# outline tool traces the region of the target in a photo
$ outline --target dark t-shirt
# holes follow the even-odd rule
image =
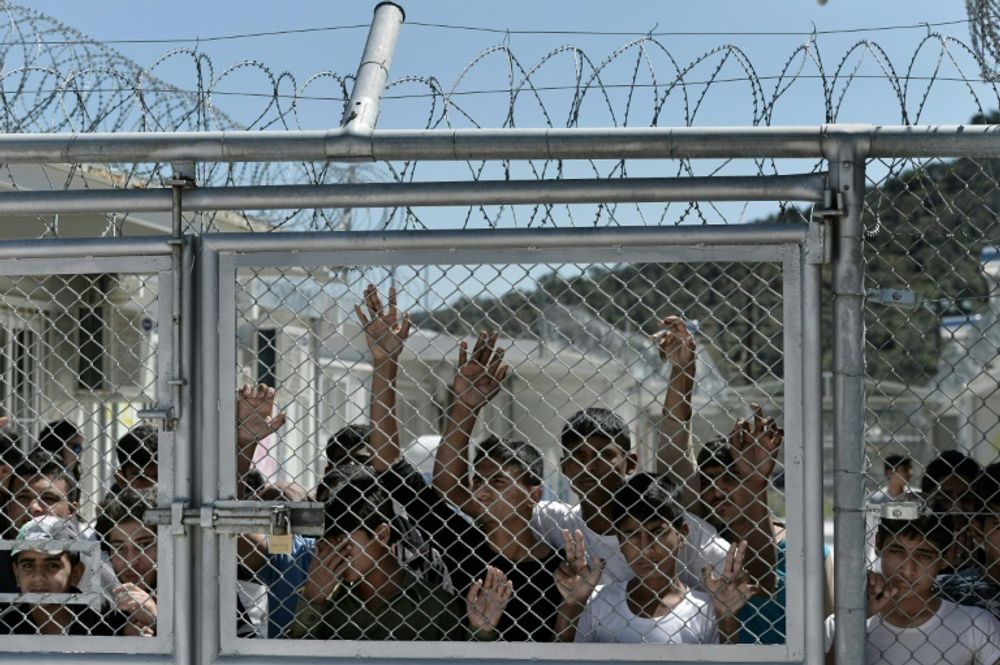
[[[90,636],[112,636],[121,634],[125,624],[125,618],[121,613],[114,611],[102,614],[87,606],[71,607],[75,612],[75,617],[65,633],[69,635]],[[28,604],[14,604],[6,607],[0,614],[0,634],[19,635],[38,635],[38,628],[30,614],[32,606]]]
[[[0,550],[0,593],[18,593],[19,590],[14,576],[10,550]]]
[[[499,638],[506,641],[527,641],[546,642],[554,640],[553,630],[557,609],[561,598],[552,576],[563,559],[560,553],[552,552],[542,560],[529,558],[513,562],[490,548],[485,534],[442,498],[408,462],[401,461],[380,477],[383,486],[427,535],[433,545],[442,552],[454,586],[463,597],[471,584],[485,575],[488,565],[501,569],[512,583],[514,592],[498,627]]]

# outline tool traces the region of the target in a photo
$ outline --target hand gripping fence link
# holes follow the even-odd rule
[[[392,96],[388,75],[403,11],[379,4],[356,76],[338,78],[346,104],[340,128],[320,131],[275,130],[290,110],[246,129],[179,91],[155,91],[142,112],[177,120],[145,133],[111,105],[80,134],[72,106],[23,115],[39,124],[0,136],[0,157],[14,190],[0,194],[0,211],[12,219],[0,249],[0,399],[6,423],[0,442],[4,532],[0,536],[0,652],[37,663],[71,653],[75,662],[289,662],[342,660],[823,662],[996,662],[1000,656],[1000,478],[996,469],[995,304],[998,134],[986,111],[970,126],[919,126],[920,109],[902,108],[901,126],[839,125],[832,96],[819,126],[768,127],[778,92],[746,126],[464,129],[458,94],[423,129],[377,130],[376,119]],[[47,18],[5,6],[16,22],[45,26]],[[433,162],[454,176],[417,179]]]

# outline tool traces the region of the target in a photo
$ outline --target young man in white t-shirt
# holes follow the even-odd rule
[[[641,473],[630,477],[614,496],[614,525],[619,537],[621,555],[634,575],[627,581],[613,580],[595,589],[605,562],[598,558],[588,559],[582,532],[563,532],[567,559],[556,572],[556,583],[563,597],[558,613],[557,638],[563,641],[664,644],[709,644],[734,641],[739,624],[736,614],[756,591],[742,570],[747,543],[732,546],[728,552],[721,577],[706,565],[703,584],[708,593],[693,590],[679,579],[677,572],[677,556],[683,545],[688,528],[683,511],[674,498],[676,488],[649,474]]]
[[[553,547],[562,547],[563,531],[581,531],[589,555],[606,561],[602,581],[626,581],[634,575],[621,553],[612,513],[613,495],[636,469],[636,456],[632,450],[629,430],[623,419],[608,409],[588,408],[573,414],[563,428],[560,436],[563,455],[561,468],[580,500],[579,505],[573,506],[557,501],[540,503],[531,525],[541,537]],[[717,568],[723,564],[730,545],[706,522],[686,512],[682,515],[689,531],[677,554],[678,576],[683,583],[698,588],[702,583],[700,572],[706,566]]]
[[[606,561],[602,581],[628,580],[633,574],[621,554],[611,514],[611,497],[636,468],[636,455],[631,449],[631,437],[625,421],[608,409],[592,408],[580,411],[571,417],[563,427],[560,438],[563,452],[562,471],[581,500],[576,506],[557,501],[539,502],[530,525],[540,539],[556,550],[563,547],[563,531],[581,531],[588,555]],[[458,399],[451,406],[435,461],[433,484],[436,489],[455,504],[462,505],[463,485],[468,477],[470,439],[480,408],[500,390],[494,375],[503,364],[503,350],[496,348],[498,334],[481,332],[472,355],[481,369],[468,377],[474,389],[468,395],[479,391],[485,399],[473,407]],[[706,565],[717,569],[723,565],[729,545],[708,523],[685,512],[688,534],[678,555],[678,575],[684,583],[697,588],[702,584],[701,571]],[[471,373],[477,363],[467,363]],[[678,379],[671,376],[671,386]]]
[[[914,520],[881,520],[876,537],[877,552],[881,559],[881,574],[868,573],[867,663],[891,665],[942,663],[949,665],[1000,665],[1000,622],[984,609],[957,605],[938,597],[934,590],[935,578],[945,564],[943,556],[953,540],[951,516],[926,512]],[[835,632],[834,616],[829,616],[826,622],[827,661],[832,662],[832,645]],[[919,496],[903,495],[906,501],[919,501]]]

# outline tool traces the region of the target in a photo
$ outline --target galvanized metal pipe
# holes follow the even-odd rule
[[[847,130],[867,135],[872,147],[869,157],[1000,157],[1000,129],[995,125],[914,126],[820,125],[812,126],[762,127],[543,128],[431,130],[359,130],[352,126],[327,130],[256,132],[252,131],[53,134],[0,134],[0,163],[140,163],[181,161],[216,162],[384,161],[411,160],[433,161],[563,159],[792,158],[818,158],[829,152],[831,138]]]
[[[198,305],[201,316],[193,345],[198,351],[196,361],[200,379],[200,393],[197,402],[197,441],[217,441],[220,430],[219,415],[221,397],[218,374],[220,346],[219,335],[219,279],[217,253],[206,251],[202,243],[198,251],[199,273]],[[196,583],[193,595],[193,610],[196,624],[200,629],[195,641],[195,662],[207,665],[215,662],[218,653],[220,636],[217,627],[220,614],[219,562],[217,537],[208,529],[194,529]],[[195,471],[192,500],[194,506],[212,505],[218,497],[219,470],[218,465],[219,452],[216,445],[200,445],[202,455]],[[234,588],[228,593],[237,593]]]
[[[805,242],[807,228],[805,224],[755,224],[751,225],[711,225],[656,227],[632,227],[553,229],[495,229],[395,231],[382,232],[279,232],[264,234],[222,233],[202,236],[204,248],[216,251],[301,251],[305,249],[324,252],[378,250],[390,252],[396,250],[481,249],[546,249],[567,247],[582,248],[596,248],[660,245],[691,246],[722,244],[747,246]]]
[[[1000,125],[950,125],[924,126],[903,126],[875,127],[871,134],[871,145],[868,157],[880,158],[935,157],[942,158],[1000,158]]]
[[[822,422],[823,418],[822,383],[821,309],[822,297],[821,265],[804,263],[802,277],[802,396],[801,407],[804,437],[802,449],[803,459],[804,525],[805,557],[804,564],[805,604],[805,643],[807,663],[822,663],[824,659],[824,582],[825,578],[823,512],[823,445]]]
[[[864,465],[865,400],[864,395],[864,273],[862,254],[865,153],[868,149],[863,138],[847,135],[841,138],[830,154],[831,183],[843,202],[843,214],[838,220],[836,232],[836,256],[833,267],[834,369],[834,433],[835,589],[835,653],[837,665],[861,665],[865,662],[866,642],[866,591]]]
[[[367,134],[342,128],[328,131],[256,132],[100,133],[82,134],[20,134],[0,136],[0,163],[167,162],[171,161],[228,162],[402,160],[587,159],[715,157],[820,157],[825,127],[810,127],[706,128],[673,128],[422,130],[379,130]]]
[[[826,174],[743,177],[644,178],[603,180],[597,179],[398,183],[355,183],[351,184],[200,188],[184,192],[184,207],[188,210],[236,210],[495,205],[694,201],[821,201],[826,187]],[[170,189],[108,189],[17,192],[0,193],[0,214],[7,216],[48,214],[78,214],[118,212],[167,212],[174,208]]]
[[[355,84],[341,124],[349,130],[358,131],[371,130],[375,125],[379,110],[381,96],[385,88],[396,43],[405,15],[403,9],[397,4],[390,2],[382,2],[376,6],[367,41],[355,79]]]
[[[190,502],[192,483],[191,455],[193,448],[193,441],[200,440],[195,431],[194,404],[191,382],[194,376],[193,370],[195,296],[193,277],[194,267],[193,248],[191,242],[185,242],[181,247],[180,274],[174,274],[174,281],[181,280],[180,304],[181,308],[179,346],[173,350],[179,361],[179,370],[175,377],[182,376],[188,381],[187,389],[181,391],[176,405],[180,416],[174,435],[174,501]],[[174,558],[174,652],[177,665],[189,665],[194,662],[194,613],[183,601],[192,599],[193,588],[192,562],[194,553],[188,529],[172,535]]]
[[[415,130],[387,130],[359,131],[349,128],[315,131],[261,132],[247,131],[54,134],[10,134],[0,136],[0,163],[135,163],[184,161],[207,162],[259,162],[421,160],[589,159],[652,159],[718,157],[821,157],[826,126],[797,127],[677,128],[614,128]]]

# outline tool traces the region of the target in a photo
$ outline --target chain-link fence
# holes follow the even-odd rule
[[[983,81],[958,75],[981,125],[993,124],[989,21],[974,25],[975,50],[929,30],[902,75],[874,42],[858,42],[827,71],[814,40],[795,50],[771,90],[736,46],[721,47],[680,66],[652,33],[593,63],[580,49],[558,49],[526,67],[506,45],[482,53],[459,78],[496,56],[512,71],[505,130],[481,130],[461,92],[424,76],[387,84],[388,54],[364,55],[358,76],[318,75],[287,95],[276,76],[272,104],[242,126],[208,101],[244,64],[179,91],[76,35],[46,71],[30,49],[5,61],[23,85],[6,103],[9,131],[200,130],[198,138],[178,134],[0,137],[9,189],[0,201],[12,238],[0,251],[0,404],[11,421],[0,444],[4,531],[0,539],[0,630],[19,659],[73,652],[82,663],[141,657],[166,662],[290,662],[305,658],[818,662],[827,650],[844,662],[996,662],[1000,656],[1000,563],[993,313],[1000,240],[994,236],[999,145],[993,127],[770,127],[795,81],[822,79],[821,121],[844,119],[848,89],[861,86],[860,62],[871,56],[891,86],[903,126],[920,121],[940,69],[916,97],[914,63],[933,45],[940,61],[983,69]],[[432,107],[424,131],[372,130],[379,97],[387,86],[424,86]],[[753,114],[735,130],[690,128],[732,65],[750,91]],[[239,132],[296,127],[296,106],[318,82],[334,82],[347,113],[340,131]],[[540,92],[546,66],[565,57],[577,65],[575,92],[560,130]],[[13,24],[60,32],[45,17],[5,4]],[[392,7],[373,23],[369,47],[392,44]],[[515,130],[514,110],[536,101],[539,130]],[[612,129],[577,129],[580,116],[597,103]],[[662,57],[674,68],[668,82],[640,80]],[[622,102],[608,76],[624,63],[630,73]],[[648,122],[636,120],[642,90],[652,90]],[[437,183],[416,180],[434,162]],[[363,158],[383,167],[333,166]]]
[[[206,243],[219,253],[219,442],[219,489],[230,520],[218,560],[223,653],[309,656],[330,653],[318,640],[533,643],[524,650],[509,644],[503,651],[522,658],[547,642],[632,642],[640,645],[756,643],[761,657],[785,659],[802,653],[806,588],[824,588],[804,581],[804,514],[784,508],[804,502],[804,404],[768,396],[768,386],[787,385],[799,393],[807,379],[800,347],[806,315],[803,279],[823,261],[824,235],[799,226],[709,231],[716,241],[702,246],[683,229],[596,234],[586,245],[568,235],[547,249],[498,232],[454,248],[455,236],[440,238],[441,249],[416,246],[404,236],[388,238],[378,251],[351,250],[335,236],[316,239],[296,255],[252,249],[239,239],[220,236]],[[257,583],[267,617],[252,635],[241,631],[243,599],[225,590]],[[634,579],[637,594],[681,592],[677,605],[664,614],[628,609]],[[440,646],[382,644],[368,649],[370,655],[443,654]],[[421,303],[431,281],[448,306],[429,309]],[[266,539],[247,530],[262,517],[274,526]],[[595,647],[574,657],[602,660],[613,651]],[[231,397],[223,391],[234,384],[246,386]],[[795,443],[782,448],[786,427]],[[731,338],[746,351],[732,354]]]

